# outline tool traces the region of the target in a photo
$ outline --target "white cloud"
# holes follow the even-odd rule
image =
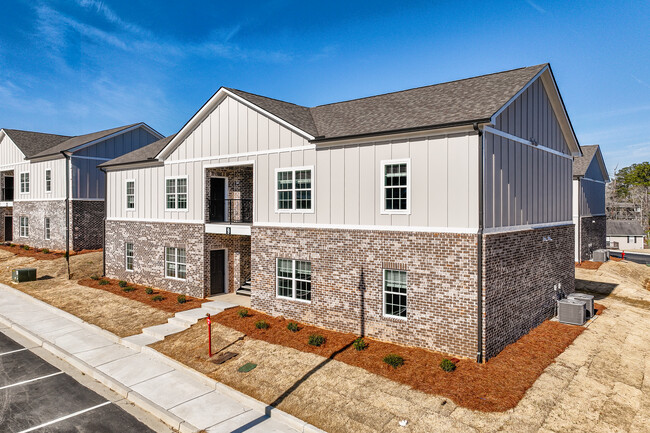
[[[533,8],[539,12],[543,14],[545,14],[547,11],[543,8],[537,4],[530,0],[526,0],[526,4],[527,3]]]

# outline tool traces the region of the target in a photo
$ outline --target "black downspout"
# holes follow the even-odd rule
[[[102,276],[106,277],[106,229],[107,207],[107,174],[106,170],[102,167],[99,168],[104,174],[104,180],[105,184],[104,191],[104,208],[103,231],[102,250],[103,254],[103,274]]]
[[[484,222],[483,218],[484,198],[483,161],[483,134],[477,123],[473,123],[473,128],[478,134],[479,139],[478,152],[479,161],[478,177],[479,185],[478,221],[477,244],[477,336],[477,362],[480,363],[484,362],[483,343],[483,281],[482,275],[483,269],[483,254],[482,250],[483,244],[483,236]]]
[[[70,250],[69,246],[70,236],[70,159],[68,153],[67,155],[65,151],[61,151],[66,160],[66,167],[65,171],[66,181],[66,193],[65,197],[66,211],[66,254],[67,270],[68,280],[71,276],[70,271]]]

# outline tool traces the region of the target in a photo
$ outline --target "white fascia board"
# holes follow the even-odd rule
[[[378,133],[375,135],[363,137],[339,139],[325,140],[319,140],[316,144],[316,148],[334,148],[352,144],[357,145],[361,145],[366,144],[371,145],[403,140],[418,138],[424,138],[442,136],[460,133],[469,133],[474,132],[473,125],[466,125],[464,126],[458,126],[438,128],[434,128],[423,130],[409,132],[393,133],[388,132],[384,133]]]

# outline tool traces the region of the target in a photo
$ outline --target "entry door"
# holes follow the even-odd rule
[[[225,222],[225,183],[226,179],[223,178],[214,177],[210,179],[210,222]]]
[[[5,201],[13,201],[14,199],[14,178],[10,176],[6,176],[8,177],[5,177],[5,188],[3,192],[3,196],[2,200]]]
[[[225,293],[225,250],[212,250],[210,253],[210,266],[211,294]]]
[[[4,227],[4,240],[8,242],[13,240],[13,231],[12,220],[12,216],[5,216]]]

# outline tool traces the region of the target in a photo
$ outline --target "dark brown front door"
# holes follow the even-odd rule
[[[5,241],[9,242],[13,240],[13,231],[12,220],[12,216],[5,216],[4,225],[5,223],[4,230],[4,237]]]
[[[212,295],[221,293],[225,293],[225,250],[212,250],[210,253],[210,263],[211,293]]]
[[[226,222],[225,213],[225,178],[210,178],[210,215],[209,213],[210,222]]]

